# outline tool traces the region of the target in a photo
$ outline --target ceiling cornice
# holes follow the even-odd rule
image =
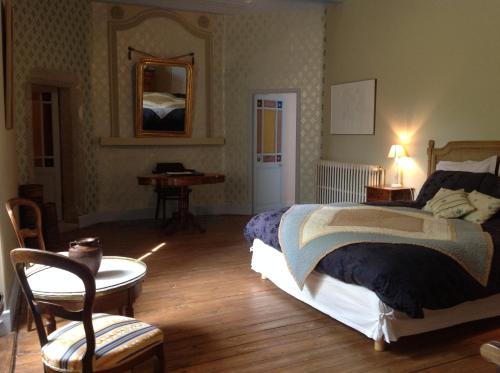
[[[343,1],[341,0],[180,0],[98,0],[96,1],[118,4],[123,4],[143,6],[190,11],[206,12],[224,14],[230,14],[253,13],[270,11],[308,9]]]

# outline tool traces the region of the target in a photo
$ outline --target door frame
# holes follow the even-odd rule
[[[299,203],[300,197],[300,155],[301,133],[301,90],[298,88],[292,88],[290,89],[272,89],[252,90],[249,97],[250,107],[250,116],[248,130],[248,137],[250,140],[248,169],[248,181],[250,196],[250,213],[254,213],[254,162],[254,146],[255,136],[254,132],[255,112],[254,108],[255,96],[259,95],[272,94],[278,95],[283,94],[296,94],[296,129],[295,144],[296,148],[295,169],[295,201]]]
[[[62,163],[63,159],[61,151],[62,136],[61,135],[60,108],[61,108],[59,96],[60,96],[60,90],[58,87],[45,85],[32,84],[31,89],[32,92],[50,92],[52,96],[50,101],[52,112],[52,137],[54,153],[53,154],[54,164],[55,190],[56,197],[55,201],[50,201],[56,203],[57,214],[59,220],[63,220],[64,215],[63,192],[63,188],[62,184],[63,174]],[[45,170],[37,170],[38,167],[34,166],[35,182],[39,183],[40,182],[37,178],[37,171],[46,174],[47,172],[45,165],[45,156],[42,160],[42,168]],[[41,105],[44,105],[43,99],[41,99]],[[33,131],[33,122],[32,124],[31,131]],[[33,138],[36,135],[32,132]],[[47,202],[45,198],[43,202]]]
[[[32,132],[31,93],[33,85],[54,87],[58,89],[59,99],[60,140],[62,189],[62,204],[63,216],[58,216],[59,220],[65,223],[77,223],[85,202],[84,188],[80,180],[86,180],[84,161],[76,148],[76,140],[80,134],[79,129],[81,122],[79,114],[80,109],[84,103],[80,81],[80,77],[75,73],[54,70],[40,69],[33,69],[24,86],[26,108],[30,109],[25,111],[25,121],[27,148],[29,163],[28,169],[29,173],[29,180],[33,179],[34,174],[32,142],[33,143]]]

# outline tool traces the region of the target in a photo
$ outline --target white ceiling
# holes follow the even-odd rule
[[[329,4],[342,1],[343,0],[100,0],[108,3],[129,4],[157,7],[171,9],[210,12],[215,13],[230,14],[291,9],[304,9],[314,7],[323,4]]]

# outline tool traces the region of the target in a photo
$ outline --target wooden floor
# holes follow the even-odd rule
[[[241,233],[247,217],[214,217],[204,221],[208,233],[180,234],[166,237],[157,222],[147,221],[101,224],[67,235],[67,239],[92,235],[100,236],[105,255],[122,255],[138,258],[162,242],[166,242],[166,246],[144,259],[148,266],[148,274],[135,308],[137,318],[156,325],[163,330],[166,338],[166,367],[168,372],[315,372],[494,372],[493,366],[483,361],[478,353],[481,344],[492,339],[500,339],[500,319],[481,321],[418,336],[403,338],[384,352],[374,352],[372,340],[283,293],[271,283],[250,270],[250,253]],[[22,327],[18,337],[16,373],[42,372],[39,354],[40,347],[35,332],[28,333]]]

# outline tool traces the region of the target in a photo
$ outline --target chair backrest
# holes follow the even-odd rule
[[[95,336],[92,321],[92,310],[96,291],[95,284],[95,280],[88,267],[60,254],[44,251],[32,249],[13,249],[10,254],[12,263],[33,315],[40,343],[42,347],[47,343],[47,335],[45,331],[41,316],[43,314],[50,314],[67,320],[78,321],[82,321],[86,336],[87,348],[82,360],[83,372],[92,372],[92,362],[95,349]],[[30,287],[28,281],[25,269],[30,264],[35,264],[58,268],[72,273],[80,278],[84,285],[85,291],[83,299],[83,307],[79,310],[69,310],[60,305],[45,301],[35,299]]]
[[[30,200],[22,198],[12,198],[7,201],[5,205],[10,219],[15,231],[18,241],[20,247],[27,247],[25,238],[32,238],[37,240],[39,250],[46,250],[42,230],[42,215],[39,206],[34,202]],[[15,216],[14,211],[16,207],[31,209],[34,214],[35,220],[34,228],[22,228]]]

